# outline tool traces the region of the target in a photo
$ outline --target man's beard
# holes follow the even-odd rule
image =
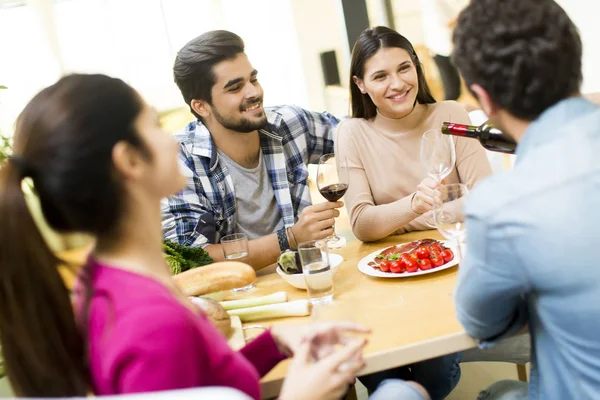
[[[263,109],[263,116],[259,120],[251,121],[247,118],[243,117],[238,120],[221,115],[214,107],[212,111],[217,121],[225,128],[241,133],[250,133],[264,127],[269,123]],[[240,106],[240,111],[241,111],[257,103],[262,103],[262,98],[261,98],[248,101]]]

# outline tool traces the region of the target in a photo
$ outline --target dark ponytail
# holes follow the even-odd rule
[[[69,294],[58,272],[59,261],[47,246],[31,215],[21,186],[24,177],[30,177],[45,219],[54,230],[64,233],[80,232],[98,236],[114,233],[122,213],[124,200],[122,182],[113,165],[112,152],[117,142],[124,142],[139,150],[143,156],[149,157],[149,153],[135,130],[135,122],[143,107],[142,100],[132,88],[122,81],[102,75],[69,75],[37,94],[18,117],[14,139],[14,157],[0,167],[0,339],[7,375],[18,396],[39,397],[59,397],[84,396],[93,391],[87,359],[87,309],[78,316],[82,319],[79,330]],[[88,298],[92,295],[87,287],[83,294]]]
[[[85,396],[90,387],[89,373],[85,360],[85,346],[81,334],[76,325],[68,291],[57,269],[58,261],[46,244],[31,215],[22,188],[23,174],[21,166],[9,160],[0,170],[0,338],[6,371],[15,393],[20,396]]]

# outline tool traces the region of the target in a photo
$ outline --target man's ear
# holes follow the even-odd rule
[[[477,84],[473,84],[469,86],[470,89],[477,99],[482,109],[489,119],[490,118],[494,117],[498,110],[498,106],[492,101],[488,93],[484,88]]]
[[[207,101],[193,99],[190,103],[191,108],[199,115],[204,118],[208,117],[211,114],[209,105]]]
[[[116,170],[123,176],[125,180],[134,180],[140,177],[143,173],[143,160],[140,153],[129,144],[124,141],[120,141],[112,148],[112,160]]]
[[[356,76],[353,76],[352,78],[354,83],[356,84],[362,94],[366,94],[367,92],[364,84],[362,80]]]

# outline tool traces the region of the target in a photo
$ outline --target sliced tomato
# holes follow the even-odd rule
[[[381,271],[386,272],[390,272],[391,264],[391,262],[386,260],[379,263],[379,267]]]
[[[445,262],[441,254],[435,254],[434,252],[430,258],[431,263],[433,268],[439,267],[440,266],[444,264]]]
[[[402,261],[398,261],[398,260],[392,262],[390,268],[391,272],[396,273],[400,273],[404,272],[404,266]]]
[[[412,260],[408,260],[405,264],[406,271],[409,272],[417,272],[418,268],[418,264],[417,262]]]
[[[421,246],[417,249],[416,254],[419,259],[428,259],[430,256],[430,252],[427,246]]]
[[[447,249],[441,252],[441,256],[443,257],[444,263],[446,263],[452,261],[454,257],[454,253],[449,249]]]
[[[420,258],[418,267],[422,270],[428,270],[432,268],[432,264],[430,260],[428,259],[421,259]]]

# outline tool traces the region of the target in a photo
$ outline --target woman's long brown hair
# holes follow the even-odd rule
[[[19,116],[14,137],[14,157],[0,167],[0,341],[7,375],[17,395],[33,397],[86,396],[92,388],[86,353],[86,331],[78,329],[69,293],[57,269],[59,262],[46,244],[31,215],[21,185],[25,176],[32,179],[45,218],[51,227],[60,232],[85,232],[96,236],[105,235],[113,230],[122,213],[122,187],[112,164],[112,149],[117,142],[125,141],[144,150],[133,123],[142,109],[141,100],[135,91],[122,81],[101,75],[70,75],[35,96]]]

